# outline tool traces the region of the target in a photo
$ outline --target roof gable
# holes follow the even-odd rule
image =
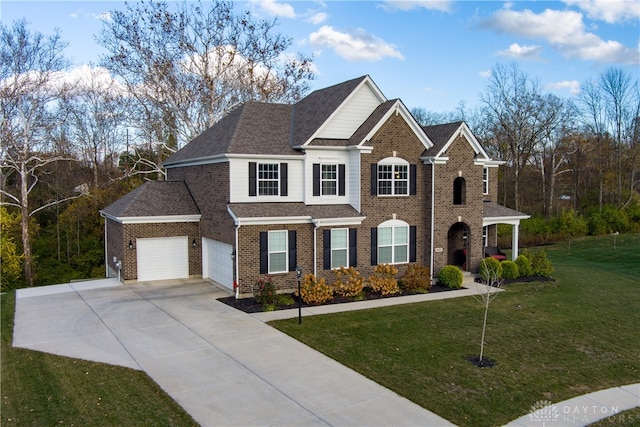
[[[426,133],[434,144],[427,152],[425,156],[437,159],[447,160],[446,152],[452,143],[456,140],[458,136],[463,136],[474,151],[476,158],[476,162],[491,162],[490,158],[473,133],[464,121],[458,121],[449,123],[423,127],[424,132]]]

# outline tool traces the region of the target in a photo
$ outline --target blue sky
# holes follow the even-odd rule
[[[292,50],[314,55],[317,77],[312,83],[314,90],[366,74],[370,75],[388,98],[401,98],[409,108],[420,107],[437,112],[452,112],[462,101],[469,107],[479,106],[479,94],[485,89],[489,70],[497,64],[517,63],[520,69],[539,81],[544,89],[562,97],[575,96],[585,79],[594,78],[607,66],[621,67],[636,77],[640,75],[640,2],[608,0],[521,1],[294,1],[257,0],[237,2],[237,7],[250,9],[256,17],[279,20],[278,30],[294,39]],[[22,17],[30,23],[29,28],[49,35],[56,27],[69,45],[65,53],[77,66],[91,62],[97,64],[101,50],[94,40],[110,10],[124,9],[124,2],[90,1],[2,1],[0,5],[0,19],[5,26]]]

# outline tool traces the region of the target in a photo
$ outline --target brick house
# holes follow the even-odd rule
[[[367,277],[377,264],[394,263],[403,275],[406,266],[414,262],[430,267],[433,276],[445,265],[453,264],[474,272],[484,256],[484,246],[496,246],[498,222],[513,225],[513,257],[517,256],[519,222],[529,216],[497,204],[497,169],[503,162],[490,159],[464,121],[421,128],[400,99],[388,100],[368,75],[313,92],[294,105],[246,102],[164,161],[168,181],[147,182],[100,212],[105,219],[107,275],[126,281],[195,277],[209,278],[231,289],[238,283],[238,294],[249,294],[257,278],[269,274],[279,289],[290,289],[296,285],[296,267],[332,282],[334,268],[353,265]]]

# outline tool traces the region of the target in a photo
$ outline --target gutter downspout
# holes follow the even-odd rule
[[[431,247],[430,254],[430,279],[433,284],[434,273],[433,269],[434,265],[434,243],[435,221],[435,163],[431,162],[431,167],[432,171],[431,176],[431,234],[430,243]]]
[[[317,221],[313,221],[314,225],[313,238],[313,273],[316,278],[317,276],[317,230],[319,226]]]

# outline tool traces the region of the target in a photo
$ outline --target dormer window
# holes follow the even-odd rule
[[[249,196],[287,196],[288,190],[287,167],[287,163],[263,163],[249,162]]]
[[[453,187],[453,205],[464,205],[466,201],[466,183],[463,177],[458,177],[454,180]]]
[[[391,157],[382,160],[376,164],[372,164],[371,173],[371,191],[372,195],[387,196],[404,196],[416,194],[416,166],[409,164],[406,160],[395,157]]]

